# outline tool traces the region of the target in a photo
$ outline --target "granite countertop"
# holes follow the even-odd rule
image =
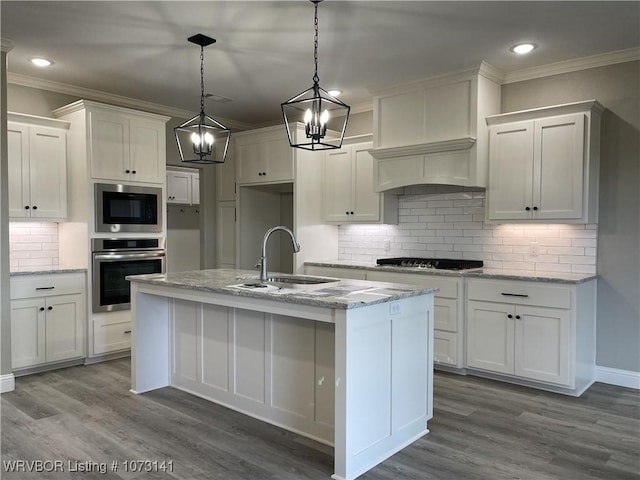
[[[343,260],[329,260],[331,261],[309,262],[305,262],[305,265],[312,266],[342,268],[350,268],[354,269],[403,273],[450,276],[470,278],[489,278],[511,280],[521,280],[577,284],[597,278],[598,274],[551,272],[541,271],[516,270],[493,268],[482,268],[463,270],[443,270],[411,267],[389,266],[380,266],[374,263]]]
[[[435,293],[438,289],[400,284],[359,280],[337,279],[328,283],[312,284],[262,283],[258,280],[257,272],[252,270],[220,269],[209,269],[175,273],[126,276],[131,282],[203,292],[208,292],[270,300],[328,308],[349,309],[431,293]],[[271,272],[269,276],[293,276]],[[297,277],[315,278],[313,276],[293,275]]]
[[[10,272],[10,276],[15,276],[38,275],[54,274],[77,273],[86,273],[88,268],[68,268],[66,269],[40,270],[36,271],[20,271]]]

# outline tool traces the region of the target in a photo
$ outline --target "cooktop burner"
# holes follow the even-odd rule
[[[422,268],[456,270],[479,268],[483,267],[483,261],[475,260],[447,259],[440,259],[413,257],[398,257],[396,258],[383,258],[377,260],[377,264],[381,266],[396,266]]]

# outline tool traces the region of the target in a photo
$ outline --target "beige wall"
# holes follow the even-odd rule
[[[606,109],[602,118],[599,214],[597,263],[598,279],[597,346],[597,365],[612,368],[640,372],[640,167],[640,61],[620,64],[504,85],[502,89],[502,111],[506,112],[596,98]]]

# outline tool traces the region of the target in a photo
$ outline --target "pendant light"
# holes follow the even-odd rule
[[[174,129],[181,161],[186,163],[213,164],[224,163],[227,153],[231,133],[229,129],[206,114],[204,110],[204,47],[212,44],[217,41],[201,33],[188,38],[188,41],[200,46],[200,70],[201,90],[200,113]]]
[[[340,148],[343,140],[350,111],[350,107],[334,96],[319,86],[318,67],[318,4],[323,0],[310,0],[314,5],[315,10],[314,21],[314,60],[315,68],[312,87],[281,104],[285,124],[291,147],[309,150],[323,150]],[[304,123],[305,129],[305,135],[298,138],[291,134],[296,122]],[[334,122],[334,127],[339,136],[333,135],[327,129],[329,121]]]

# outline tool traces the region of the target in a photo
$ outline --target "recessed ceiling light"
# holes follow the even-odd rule
[[[532,43],[522,43],[515,45],[510,48],[511,51],[517,54],[523,55],[528,53],[535,49],[536,47],[537,46]]]
[[[39,67],[45,67],[49,66],[53,64],[53,62],[45,58],[40,57],[30,58],[30,62],[35,65]]]
[[[342,92],[339,90],[335,90],[335,89],[333,90],[328,90],[327,93],[332,96],[335,97],[339,96]]]

